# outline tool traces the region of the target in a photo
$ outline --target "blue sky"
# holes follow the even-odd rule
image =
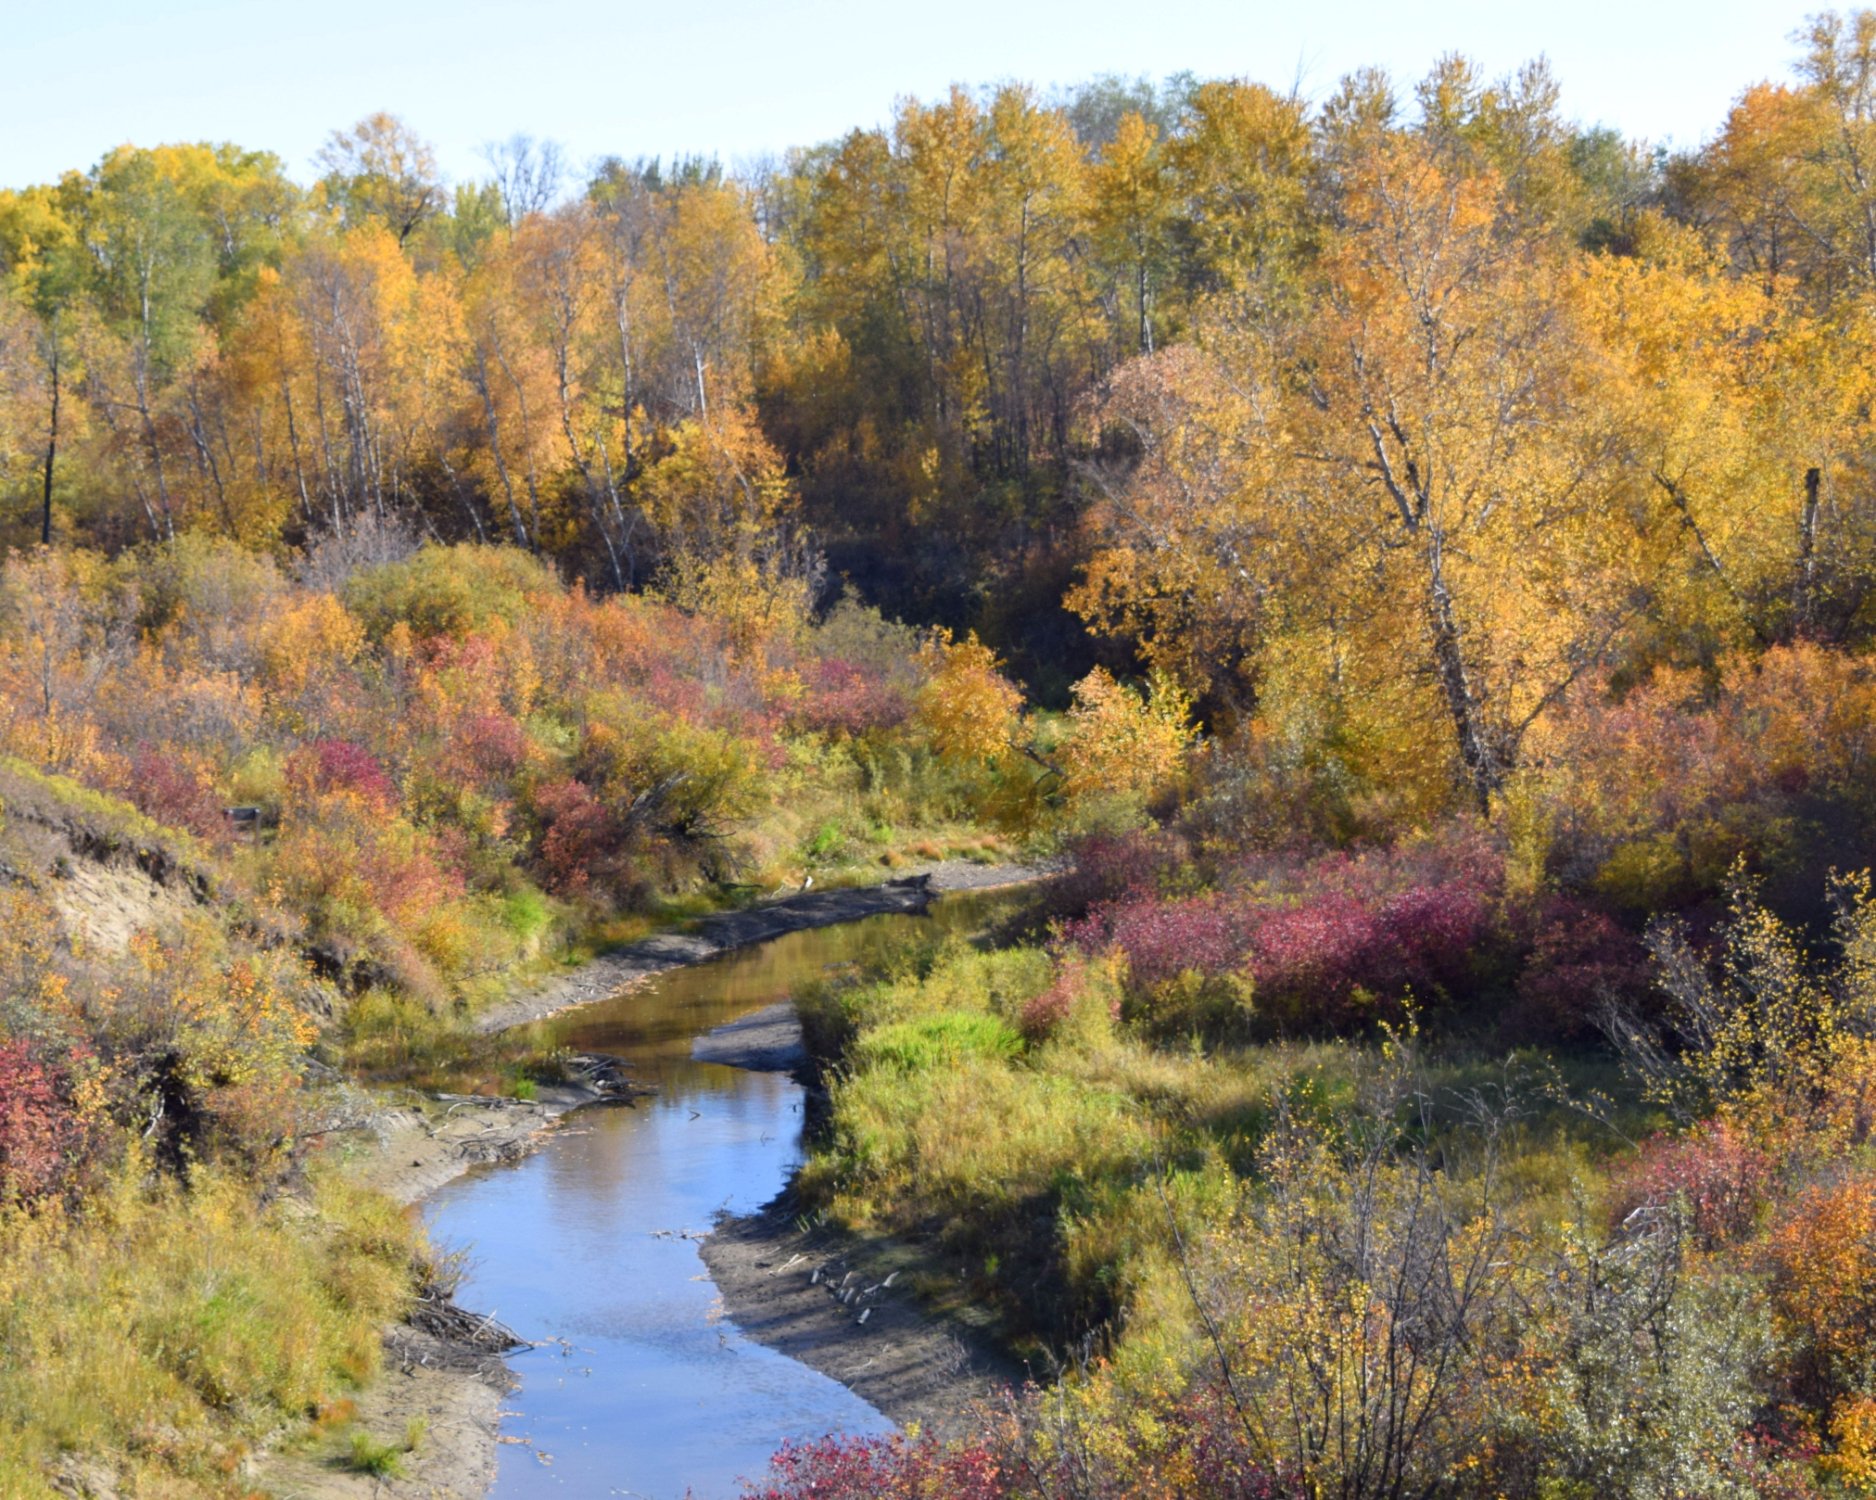
[[[953,81],[1067,83],[1103,72],[1245,76],[1322,93],[1348,68],[1374,62],[1410,81],[1445,49],[1463,49],[1499,73],[1542,51],[1560,74],[1570,115],[1688,146],[1713,133],[1736,94],[1757,79],[1787,77],[1796,49],[1789,37],[1816,5],[1778,0],[1575,0],[1552,7],[1498,0],[1234,0],[957,0],[889,5],[830,0],[763,4],[748,0],[544,0],[532,5],[475,0],[329,0],[295,5],[258,0],[0,0],[0,187],[50,179],[124,141],[227,140],[278,151],[300,177],[327,132],[377,109],[391,109],[436,144],[443,169],[455,178],[480,174],[479,144],[520,131],[564,142],[574,157],[705,152],[736,160],[881,121],[899,94],[935,95]]]

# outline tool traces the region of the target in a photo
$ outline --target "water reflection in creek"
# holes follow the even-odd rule
[[[591,1109],[565,1123],[542,1150],[513,1165],[480,1170],[441,1189],[424,1207],[432,1232],[442,1244],[469,1247],[474,1266],[460,1296],[465,1305],[491,1311],[527,1339],[561,1341],[518,1353],[512,1363],[522,1387],[507,1400],[502,1435],[527,1441],[502,1445],[495,1495],[510,1500],[539,1496],[729,1497],[764,1472],[768,1456],[784,1438],[889,1431],[885,1417],[837,1382],[745,1338],[724,1316],[690,1234],[707,1230],[716,1211],[748,1212],[772,1197],[801,1158],[801,1089],[785,1077],[690,1061],[691,1037],[788,995],[795,986],[933,931],[980,926],[1000,897],[946,897],[926,919],[891,915],[795,935],[663,978],[648,988],[581,1009],[554,1023],[556,1039],[577,1049],[618,1054],[660,1092],[630,1108]]]

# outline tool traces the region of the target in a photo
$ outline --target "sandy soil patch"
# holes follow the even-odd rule
[[[476,1352],[405,1325],[386,1333],[386,1371],[359,1399],[356,1427],[382,1442],[401,1442],[413,1421],[421,1424],[423,1436],[403,1475],[380,1479],[346,1470],[338,1459],[307,1455],[271,1456],[250,1481],[279,1500],[351,1500],[368,1495],[396,1500],[464,1500],[485,1495],[495,1476],[495,1436],[503,1396],[514,1384],[500,1355]]]

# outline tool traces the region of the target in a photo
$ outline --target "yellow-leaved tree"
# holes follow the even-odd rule
[[[1066,794],[1072,809],[1086,810],[1108,800],[1139,804],[1176,784],[1192,734],[1190,697],[1166,673],[1154,672],[1144,694],[1119,682],[1098,666],[1073,687],[1074,702],[1067,714],[1056,756],[1064,773]]]
[[[1531,727],[1606,650],[1636,610],[1658,542],[1658,512],[1635,513],[1598,391],[1567,264],[1556,243],[1524,220],[1513,192],[1493,169],[1413,137],[1384,137],[1359,147],[1344,167],[1342,221],[1311,269],[1306,312],[1257,298],[1219,304],[1198,349],[1160,356],[1118,378],[1107,418],[1116,461],[1091,519],[1097,549],[1073,605],[1200,691],[1226,681],[1255,712],[1295,717],[1267,688],[1388,742],[1362,753],[1394,762],[1389,780],[1445,781],[1482,808],[1498,793]]]
[[[1022,724],[1020,691],[1000,673],[998,656],[972,633],[960,642],[943,628],[934,631],[921,649],[920,662],[927,678],[918,695],[917,712],[921,732],[938,755],[952,763],[980,768],[999,766],[1015,754]]]

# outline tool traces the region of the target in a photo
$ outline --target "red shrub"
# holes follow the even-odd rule
[[[754,1500],[1001,1500],[1012,1492],[994,1456],[981,1444],[944,1445],[929,1435],[911,1439],[897,1433],[887,1437],[852,1438],[828,1437],[812,1443],[786,1443],[772,1458],[769,1482],[750,1492]]]
[[[296,770],[321,794],[348,792],[375,806],[388,809],[398,805],[397,788],[375,757],[367,750],[351,741],[327,739],[316,741],[295,753]]]
[[[25,1041],[0,1042],[0,1198],[31,1201],[65,1188],[86,1154],[89,1132],[73,1106],[70,1066],[48,1063]]]
[[[1028,1043],[1035,1044],[1047,1040],[1068,1018],[1072,1011],[1075,992],[1069,969],[1065,966],[1055,982],[1025,1003],[1018,1017],[1017,1029]]]
[[[1126,952],[1133,985],[1148,989],[1190,971],[1212,978],[1237,968],[1251,943],[1252,913],[1245,905],[1212,895],[1164,901],[1150,896],[1099,905],[1084,918],[1063,928],[1066,941],[1090,952],[1109,945]]]
[[[1707,673],[1660,669],[1617,694],[1608,683],[1583,685],[1546,727],[1540,796],[1552,831],[1547,868],[1566,887],[1593,888],[1618,906],[1640,914],[1696,903],[1723,890],[1734,861],[1744,854],[1767,880],[1774,904],[1802,902],[1832,864],[1860,866],[1876,823],[1876,780],[1868,772],[1876,753],[1876,672],[1868,655],[1801,642],[1723,659],[1716,684]]]
[[[531,798],[533,809],[541,824],[539,855],[548,885],[563,894],[582,893],[615,862],[623,834],[617,820],[584,783],[567,776],[536,789]]]
[[[1402,981],[1421,985],[1450,985],[1465,977],[1471,953],[1485,937],[1491,920],[1496,893],[1482,877],[1411,886],[1386,901],[1378,913],[1378,935],[1399,959]]]
[[[1093,907],[1085,918],[1064,927],[1064,939],[1088,952],[1111,944],[1127,952],[1135,986],[1150,988],[1189,970],[1211,979],[1248,967],[1254,980],[1257,1012],[1269,1019],[1338,1028],[1368,1019],[1367,1001],[1395,1001],[1410,991],[1423,1000],[1465,989],[1497,951],[1495,927],[1503,884],[1503,862],[1490,847],[1469,836],[1423,849],[1327,855],[1306,863],[1269,858],[1241,871],[1241,888],[1221,894],[1164,901],[1141,889]]]
[[[1051,883],[1047,896],[1050,913],[1060,917],[1081,917],[1094,905],[1160,892],[1173,872],[1189,866],[1191,852],[1184,841],[1172,833],[1156,830],[1085,836],[1072,842],[1068,850],[1068,871]]]
[[[1405,849],[1323,857],[1262,885],[1269,898],[1260,904],[1253,938],[1254,970],[1263,1002],[1283,1013],[1345,1022],[1358,991],[1385,1000],[1412,990],[1421,1000],[1466,988],[1478,973],[1484,951],[1490,949],[1503,886],[1503,861],[1497,850],[1476,834],[1465,833]]]
[[[1598,1013],[1606,1004],[1638,1005],[1652,989],[1652,970],[1642,944],[1607,914],[1572,898],[1557,897],[1545,902],[1537,914],[1530,952],[1518,984],[1518,1028],[1539,1036],[1576,1040],[1594,1032]]]
[[[946,1444],[931,1437],[827,1438],[815,1443],[787,1445],[773,1458],[769,1482],[750,1491],[755,1500],[1001,1500],[1018,1495],[1075,1496],[1083,1500],[1145,1500],[1149,1497],[1187,1497],[1206,1500],[1301,1500],[1305,1489],[1247,1454],[1242,1419],[1223,1391],[1208,1382],[1154,1406],[1154,1445],[1120,1463],[1091,1452],[1078,1440],[1067,1441],[1037,1395],[1020,1398],[1007,1423],[988,1416],[973,1436]]]
[[[465,761],[485,778],[508,778],[520,769],[528,755],[529,741],[521,725],[505,714],[485,714],[468,717],[459,725],[455,748]]]
[[[1340,1011],[1358,987],[1374,994],[1401,988],[1391,981],[1404,966],[1397,961],[1378,911],[1345,893],[1329,891],[1292,904],[1263,906],[1255,910],[1253,971],[1260,1008],[1281,1007],[1285,1015],[1306,1015],[1312,1006],[1332,1002]]]
[[[357,867],[380,908],[411,922],[445,904],[461,898],[467,886],[462,864],[451,856],[450,842],[419,832],[413,846],[402,847],[379,841],[360,841],[356,847]]]
[[[1155,1476],[1125,1490],[1113,1489],[1117,1497],[1143,1494],[1187,1494],[1211,1500],[1302,1500],[1309,1492],[1304,1485],[1285,1476],[1248,1452],[1242,1417],[1237,1410],[1235,1395],[1217,1377],[1208,1377],[1183,1393],[1177,1402],[1158,1415],[1164,1426],[1163,1451],[1171,1456],[1179,1477]],[[1099,1474],[1093,1476],[1096,1495],[1103,1490]],[[1182,1483],[1189,1462],[1190,1480]]]
[[[852,737],[899,726],[910,716],[911,702],[899,687],[880,678],[877,674],[846,660],[830,659],[813,663],[806,671],[806,693],[790,710],[788,718],[791,727],[836,736]]]
[[[633,685],[634,694],[666,713],[701,722],[711,718],[711,706],[705,686],[695,678],[676,671],[665,661],[659,660],[650,664]]]
[[[167,826],[184,829],[204,838],[217,839],[227,834],[228,826],[220,801],[189,766],[147,744],[138,748],[132,760],[130,778],[125,789],[128,799],[149,817]]]
[[[1748,1233],[1773,1186],[1773,1160],[1721,1121],[1708,1121],[1687,1136],[1652,1138],[1617,1180],[1611,1218],[1618,1224],[1641,1207],[1666,1207],[1684,1200],[1695,1236],[1709,1249]]]

